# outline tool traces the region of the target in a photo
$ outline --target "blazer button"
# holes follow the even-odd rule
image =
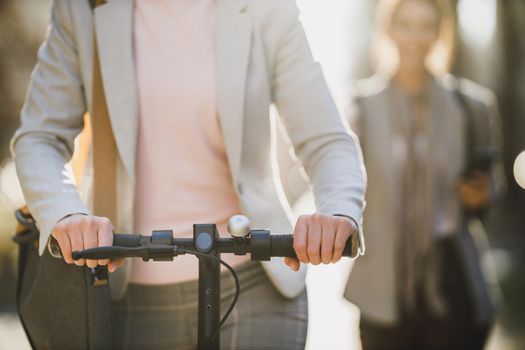
[[[237,185],[237,189],[240,196],[241,195],[243,194],[243,187],[241,183],[238,183]]]

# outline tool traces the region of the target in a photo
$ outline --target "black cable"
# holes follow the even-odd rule
[[[214,256],[209,254],[196,251],[190,250],[185,249],[184,252],[197,256],[208,258],[212,259],[217,261],[228,269],[232,275],[235,281],[235,294],[231,303],[229,307],[224,316],[218,324],[213,333],[208,339],[208,343],[211,343],[212,341],[217,335],[220,331],[220,329],[227,319],[233,310],[238,300],[240,293],[240,285],[238,277],[234,269],[227,263],[223,260]]]

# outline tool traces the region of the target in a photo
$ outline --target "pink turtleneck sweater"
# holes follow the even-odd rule
[[[134,231],[141,234],[150,234],[153,229],[173,229],[177,237],[191,237],[193,223],[217,223],[221,234],[227,234],[226,223],[230,216],[240,213],[239,205],[230,174],[216,107],[215,34],[215,0],[137,0],[134,15],[134,58],[139,91],[139,129],[137,147],[137,156]],[[194,256],[181,256],[170,262],[144,262],[139,259],[132,260],[131,282],[145,284],[164,284],[197,279],[198,263]],[[224,259],[236,266],[249,258],[224,255]]]

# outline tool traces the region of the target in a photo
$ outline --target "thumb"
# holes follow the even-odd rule
[[[124,265],[125,261],[125,259],[118,259],[114,260],[110,260],[108,267],[109,272],[113,272],[117,270],[120,267]]]
[[[290,267],[293,271],[298,271],[300,268],[300,264],[299,260],[293,258],[287,257],[284,260],[285,264]]]

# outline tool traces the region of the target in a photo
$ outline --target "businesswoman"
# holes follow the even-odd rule
[[[307,304],[302,263],[336,263],[348,238],[354,242],[354,257],[359,254],[359,232],[365,184],[358,148],[345,129],[326,86],[319,66],[313,59],[293,0],[112,0],[91,10],[88,1],[53,0],[49,31],[40,52],[21,119],[21,126],[13,140],[18,173],[28,205],[40,228],[40,254],[46,253],[49,236],[57,239],[66,263],[72,263],[71,251],[111,244],[112,225],[118,232],[150,233],[152,229],[174,228],[176,237],[191,236],[193,223],[217,222],[221,234],[227,234],[226,223],[230,216],[241,213],[249,217],[253,227],[269,228],[275,232],[293,232],[298,260],[287,259],[288,268],[280,261],[258,264],[241,257],[224,258],[238,270],[243,288],[240,300],[221,335],[223,348],[304,349],[307,321]],[[133,261],[111,275],[114,298],[114,348],[190,348],[196,345],[197,260],[182,256],[173,263],[155,264]],[[118,151],[117,166],[118,217],[110,224],[106,218],[94,216],[63,168],[74,151],[74,140],[83,126],[83,114],[91,109],[94,32],[96,39],[106,100]],[[299,158],[307,171],[316,198],[317,214],[300,216],[292,226],[289,207],[281,199],[280,186],[274,178],[271,150],[272,126],[268,109],[275,103]],[[76,261],[91,267],[108,261]],[[114,272],[121,262],[111,261],[108,268]],[[226,276],[223,285],[233,291],[232,283]]]
[[[447,76],[453,53],[454,23],[448,2],[435,0],[384,0],[378,4],[378,74],[357,84],[355,125],[360,137],[368,176],[367,209],[364,220],[368,254],[356,264],[350,276],[345,296],[361,309],[361,337],[364,349],[481,349],[487,336],[494,309],[493,299],[480,268],[480,262],[473,239],[472,225],[486,207],[500,184],[495,175],[498,164],[494,151],[498,143],[496,99],[490,91],[465,80]]]

